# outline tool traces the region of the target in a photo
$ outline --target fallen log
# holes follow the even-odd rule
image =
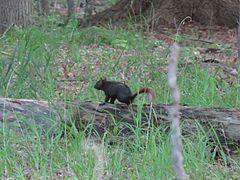
[[[68,102],[62,102],[58,101],[50,102],[43,100],[20,99],[0,98],[0,123],[6,127],[4,128],[15,128],[22,133],[26,129],[30,130],[32,126],[37,125],[42,132],[53,132],[61,128],[61,124],[65,123],[70,124],[74,123],[76,128],[79,130],[86,130],[90,133],[102,136],[104,133],[109,132],[117,133],[119,135],[127,135],[131,133],[132,127],[141,127],[141,129],[147,131],[153,127],[157,127],[161,125],[169,127],[168,110],[172,106],[168,105],[154,105],[146,104],[141,107],[136,105],[133,105],[129,107],[123,104],[109,104],[101,105],[97,102],[80,102],[76,101]],[[212,135],[210,132],[215,131],[220,141],[219,142],[240,144],[240,109],[232,108],[211,108],[201,107],[181,106],[180,109],[183,135],[191,137],[197,130],[197,126],[201,125],[207,134]]]

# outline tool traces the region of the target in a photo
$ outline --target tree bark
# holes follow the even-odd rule
[[[84,27],[88,26],[90,25],[90,21],[89,17],[91,17],[93,10],[93,0],[85,0],[85,2],[84,15],[81,26]]]
[[[48,0],[41,0],[41,7],[42,11],[44,14],[48,14],[49,12],[49,4]]]
[[[67,0],[68,12],[68,22],[69,20],[70,19],[74,19],[75,17],[75,5],[74,0]]]
[[[32,0],[0,0],[0,33],[2,33],[9,27],[14,24],[15,24],[19,26],[25,26],[31,23],[31,17],[33,12],[32,7]]]
[[[169,127],[168,110],[171,106],[167,105],[145,105],[142,107],[141,122],[137,122],[135,118],[139,107],[132,105],[132,111],[126,105],[120,104],[112,105],[114,104],[99,105],[99,103],[93,102],[80,102],[76,101],[70,102],[49,102],[42,100],[18,99],[0,98],[0,122],[4,123],[4,125],[10,128],[13,127],[21,131],[29,129],[29,125],[38,125],[43,128],[43,132],[51,129],[56,132],[62,122],[69,124],[75,123],[76,128],[79,130],[86,130],[90,133],[94,134],[103,135],[107,132],[117,133],[120,135],[127,135],[131,134],[131,130],[130,126],[135,127],[141,127],[142,131],[147,131],[153,126],[157,127],[157,126],[161,125]],[[203,127],[206,133],[214,140],[216,140],[215,133],[212,133],[213,128],[214,129],[220,141],[226,143],[230,143],[234,142],[240,145],[240,109],[214,108],[195,107],[185,106],[180,106],[180,112],[183,135],[187,137],[192,137],[199,129],[199,124]]]

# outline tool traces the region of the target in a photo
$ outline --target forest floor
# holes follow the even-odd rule
[[[71,21],[64,27],[57,26],[64,21],[60,16],[49,16],[39,20],[36,24],[25,28],[13,27],[0,37],[0,96],[4,97],[19,98],[45,99],[50,101],[54,99],[88,101],[103,101],[105,95],[93,88],[95,83],[99,78],[104,76],[112,80],[116,80],[127,83],[135,93],[142,86],[151,86],[156,92],[155,103],[170,103],[171,99],[167,83],[167,59],[169,52],[169,46],[176,38],[181,47],[181,53],[178,64],[178,83],[181,94],[181,103],[195,106],[240,108],[240,83],[239,75],[236,65],[236,44],[235,31],[222,27],[204,27],[192,22],[181,27],[178,36],[176,30],[164,28],[152,32],[148,30],[130,25],[124,28],[108,27],[109,28],[99,27],[77,28],[77,22]],[[96,144],[87,142],[84,132],[76,132],[74,128],[69,129],[70,134],[63,137],[59,134],[55,137],[42,136],[37,128],[29,126],[34,135],[30,136],[24,133],[20,136],[3,122],[0,125],[0,161],[0,172],[2,176],[15,179],[23,178],[34,179],[41,177],[47,179],[61,178],[78,179],[92,179],[101,176],[111,179],[175,179],[171,164],[171,148],[169,132],[163,127],[152,127],[149,137],[141,131],[141,127],[133,128],[134,140],[123,139],[115,144],[107,143],[112,140],[102,138],[100,143]],[[221,148],[221,144],[211,142],[202,127],[198,126],[194,140],[183,137],[184,147],[185,168],[191,179],[238,179],[240,175],[240,163],[229,159]],[[139,96],[134,102],[140,106],[148,101],[144,96]],[[137,114],[136,122],[141,121],[141,117]],[[112,134],[110,138],[116,138]]]

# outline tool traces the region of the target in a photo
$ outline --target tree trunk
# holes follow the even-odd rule
[[[75,17],[75,5],[74,0],[67,0],[68,12],[68,22],[69,20],[70,19],[74,19]]]
[[[49,4],[48,0],[41,0],[41,7],[42,11],[44,14],[48,14],[49,12]]]
[[[32,9],[32,0],[0,0],[0,33],[2,33],[9,27],[14,24],[18,25],[19,26],[25,26],[31,23],[31,17],[33,12]]]
[[[142,107],[141,122],[137,123],[135,118],[138,110],[137,105],[132,105],[132,111],[126,105],[120,104],[112,105],[114,104],[99,105],[98,103],[90,102],[52,102],[52,103],[42,100],[18,99],[14,99],[0,98],[0,122],[4,122],[5,126],[14,127],[21,130],[28,129],[30,125],[34,124],[43,127],[43,131],[48,131],[49,128],[56,132],[62,121],[70,124],[75,123],[76,128],[79,130],[85,130],[90,127],[89,132],[93,134],[98,134],[102,136],[106,132],[112,132],[117,133],[120,135],[126,135],[131,134],[131,127],[141,127],[142,131],[147,131],[153,126],[163,125],[169,127],[168,113],[169,105],[152,105],[154,106],[145,105]],[[181,106],[180,111],[183,135],[187,137],[193,137],[199,129],[199,124],[203,127],[206,133],[214,140],[216,140],[216,135],[211,131],[214,129],[220,141],[226,143],[230,143],[234,142],[240,145],[240,109],[212,108]],[[74,122],[72,122],[70,117],[73,117]]]
[[[84,16],[82,22],[82,27],[85,27],[90,25],[90,21],[89,17],[91,17],[93,10],[93,0],[85,0],[85,1]]]
[[[194,0],[190,1],[186,0],[135,0],[131,1],[127,0],[118,0],[120,1],[110,8],[91,17],[92,24],[104,24],[110,21],[112,24],[126,22],[130,18],[136,18],[144,16],[143,21],[151,26],[157,27],[159,25],[167,25],[174,26],[176,21],[178,25],[185,17],[189,16],[195,21],[208,25],[222,25],[232,27],[236,27],[237,23],[237,18],[240,12],[239,9],[239,0],[217,0],[213,1],[205,0]]]

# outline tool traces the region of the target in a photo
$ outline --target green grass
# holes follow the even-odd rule
[[[93,88],[94,84],[100,77],[105,76],[112,80],[126,81],[134,92],[141,86],[150,86],[156,91],[157,97],[155,103],[170,103],[170,97],[167,84],[166,61],[169,49],[164,47],[164,43],[151,37],[145,37],[141,31],[133,31],[131,27],[126,29],[109,27],[110,28],[94,27],[78,29],[74,21],[64,28],[56,26],[60,19],[52,16],[40,20],[37,24],[23,29],[13,28],[0,39],[0,51],[8,54],[0,54],[0,97],[45,99],[50,101],[56,98],[64,100],[77,99],[81,101],[92,100],[102,101],[104,97],[102,93]],[[84,132],[76,132],[74,128],[70,129],[73,135],[67,135],[62,138],[60,133],[54,136],[42,137],[40,133],[33,128],[33,135],[19,134],[8,128],[5,124],[1,124],[0,145],[0,173],[4,172],[15,179],[22,179],[28,174],[35,178],[41,177],[45,179],[63,174],[70,179],[95,179],[94,168],[96,164],[94,151],[87,150],[83,143]],[[151,128],[149,138],[142,131],[141,127],[133,128],[134,141],[120,140],[112,145],[106,137],[105,156],[105,172],[107,176],[116,179],[174,179],[174,173],[171,166],[171,150],[169,134],[164,127]],[[223,80],[218,80],[217,75],[209,76],[207,69],[201,69],[194,59],[195,55],[188,49],[184,47],[179,63],[178,81],[181,94],[181,103],[195,106],[218,107],[235,107],[240,108],[240,97],[239,78],[235,80],[231,86]],[[229,179],[232,175],[232,171],[225,165],[220,165],[215,161],[205,133],[198,127],[194,141],[186,138],[184,140],[184,147],[185,169],[192,179]],[[64,76],[61,63],[66,63],[70,72],[74,73],[76,81],[70,84]],[[139,105],[146,101],[143,95],[134,101]],[[236,164],[236,176],[240,174],[240,165]],[[183,64],[186,58],[193,63],[189,65]],[[156,44],[165,48],[153,50]],[[137,116],[135,120],[139,121],[141,117]]]

